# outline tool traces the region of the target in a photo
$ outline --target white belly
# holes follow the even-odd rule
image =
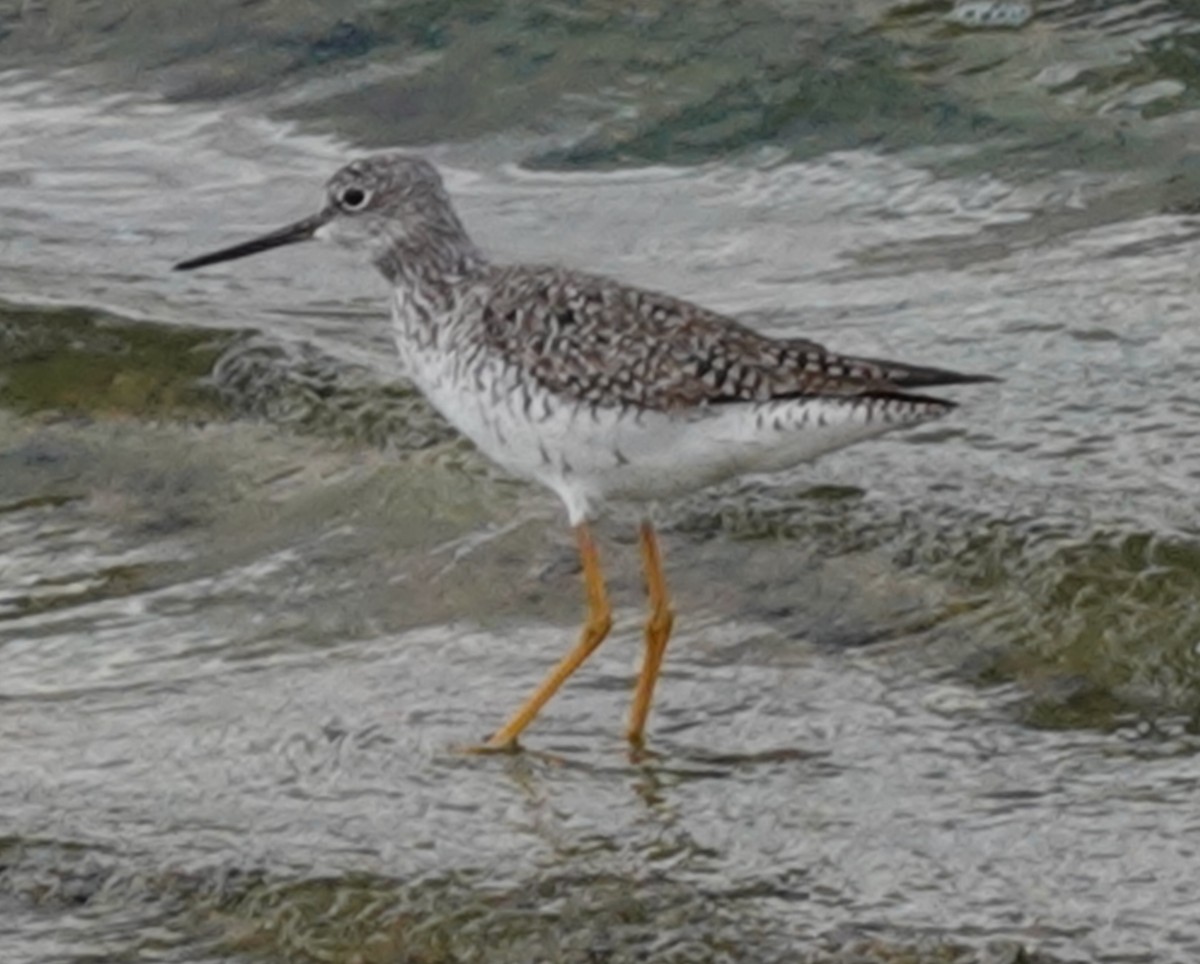
[[[516,475],[536,481],[556,492],[566,505],[572,525],[591,517],[608,499],[653,500],[678,495],[740,475],[777,472],[841,447],[940,415],[940,406],[874,402],[870,406],[837,399],[808,399],[716,405],[679,413],[596,407],[571,401],[519,381],[514,369],[482,354],[416,344],[398,325],[397,346],[407,375],[440,413],[494,462]]]
[[[841,402],[819,399],[805,402],[789,401],[760,404],[735,404],[715,406],[684,414],[585,409],[555,421],[556,434],[566,440],[559,449],[562,458],[553,477],[540,479],[560,494],[575,522],[583,518],[608,499],[653,500],[674,497],[739,476],[779,472],[843,447],[930,416],[863,420],[863,412]]]

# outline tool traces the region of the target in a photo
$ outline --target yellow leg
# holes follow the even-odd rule
[[[570,652],[566,654],[507,723],[488,740],[486,747],[493,750],[515,748],[519,736],[561,686],[595,650],[607,635],[611,626],[611,610],[597,552],[586,522],[574,529],[582,562],[587,601],[587,616],[579,642]]]
[[[661,555],[654,529],[647,520],[640,526],[640,546],[650,606],[650,615],[645,627],[645,653],[643,665],[636,685],[627,736],[630,742],[636,746],[642,745],[644,729],[674,619],[662,569]]]

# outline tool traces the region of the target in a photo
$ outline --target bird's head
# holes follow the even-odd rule
[[[413,257],[455,260],[455,256],[474,255],[474,248],[455,213],[435,166],[421,158],[397,152],[359,159],[343,167],[327,182],[324,203],[318,213],[249,241],[180,262],[175,269],[188,270],[252,255],[266,250],[313,239],[331,241],[344,247],[363,251],[382,268],[393,260]]]

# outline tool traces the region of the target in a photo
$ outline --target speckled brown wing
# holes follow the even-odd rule
[[[486,341],[498,352],[549,391],[595,405],[667,411],[710,405],[792,398],[841,396],[908,397],[905,389],[994,379],[884,361],[839,356],[808,340],[770,338],[726,317],[680,300],[593,275],[551,268],[512,267],[496,269],[491,298],[483,310]]]

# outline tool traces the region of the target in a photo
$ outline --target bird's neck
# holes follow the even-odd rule
[[[486,267],[487,260],[456,220],[423,231],[420,238],[395,237],[375,255],[374,263],[395,288],[409,292],[420,301],[435,308],[449,308],[454,299],[456,291]]]

